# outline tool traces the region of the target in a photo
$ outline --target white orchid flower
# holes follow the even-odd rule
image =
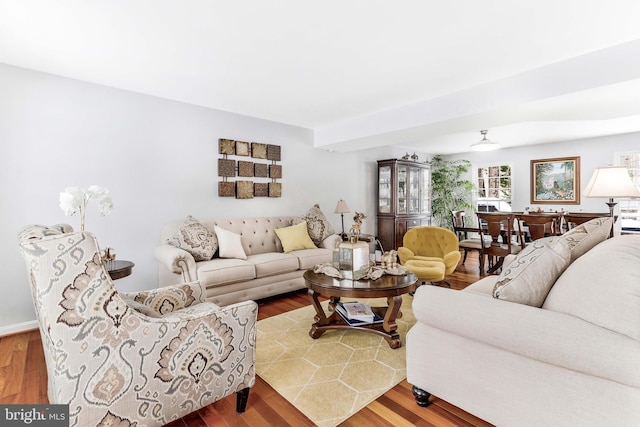
[[[99,211],[101,216],[107,216],[113,207],[113,203],[108,189],[93,185],[86,190],[79,187],[68,187],[61,193],[59,198],[60,208],[64,211],[66,215],[74,215],[79,212],[80,214],[80,230],[84,232],[85,216],[86,206],[93,197],[99,201]]]

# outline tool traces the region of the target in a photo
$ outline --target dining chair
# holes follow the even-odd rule
[[[564,223],[566,224],[567,230],[570,230],[578,225],[582,224],[596,218],[605,217],[609,217],[611,213],[595,213],[578,212],[574,213],[565,213],[563,216]]]
[[[515,214],[510,212],[477,212],[482,235],[483,249],[484,255],[486,255],[489,267],[487,273],[492,274],[501,268],[505,257],[510,254],[518,254],[524,247],[524,242],[520,228],[514,229],[516,218]],[[485,235],[491,238],[489,243],[484,239]]]
[[[537,240],[544,237],[561,234],[560,231],[560,227],[562,219],[562,213],[529,213],[527,214],[516,214],[516,216],[520,230],[528,229],[528,233],[532,241],[533,240]]]
[[[464,252],[462,263],[463,265],[466,261],[467,255],[469,251],[478,251],[479,267],[481,275],[484,271],[484,259],[483,244],[481,239],[482,235],[482,230],[478,227],[466,227],[464,223],[465,211],[461,210],[453,210],[451,214],[453,230],[457,236],[459,241],[458,243],[459,249],[463,250]],[[484,236],[488,244],[491,242],[491,238],[488,236]]]

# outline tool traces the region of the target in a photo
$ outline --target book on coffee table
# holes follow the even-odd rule
[[[370,306],[364,303],[354,302],[338,302],[336,305],[336,309],[341,316],[351,325],[358,324],[365,324],[378,323],[383,321],[382,317],[378,316],[372,311]]]
[[[372,321],[374,316],[373,312],[368,304],[355,301],[353,302],[338,302],[338,306],[339,304],[348,318],[353,320],[368,321]]]
[[[384,320],[382,317],[374,313],[372,320],[364,320],[350,319],[347,314],[344,308],[338,303],[336,306],[336,311],[347,324],[351,326],[362,326],[366,325],[382,323]]]

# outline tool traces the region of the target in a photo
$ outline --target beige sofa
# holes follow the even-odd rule
[[[174,221],[165,225],[161,233],[161,245],[155,248],[154,255],[159,262],[159,285],[163,286],[192,281],[200,281],[206,289],[206,299],[220,306],[248,300],[255,300],[304,288],[303,273],[318,263],[331,262],[333,250],[341,242],[341,238],[328,226],[319,232],[309,234],[319,239],[328,234],[316,247],[284,253],[282,243],[275,230],[289,227],[303,218],[291,216],[257,217],[199,220],[214,235],[216,226],[241,236],[241,244],[247,259],[235,258],[221,258],[218,250],[210,260],[196,261],[188,251],[163,242],[170,240],[183,225],[184,221]]]
[[[566,256],[557,251],[549,258],[522,260],[510,255],[501,276],[487,276],[460,292],[432,286],[421,286],[414,296],[413,309],[418,323],[407,334],[407,380],[413,387],[418,405],[427,406],[431,393],[497,426],[640,426],[640,236],[619,236],[600,243],[580,256],[572,253],[569,265],[559,269],[557,280],[551,279],[551,289],[543,295],[541,305],[500,300],[500,281],[514,269],[526,267],[539,273],[540,281],[549,280],[544,271],[555,268],[556,261]],[[539,283],[532,279],[528,284],[534,300],[540,300],[540,293],[533,289]],[[492,297],[498,291],[498,298]]]

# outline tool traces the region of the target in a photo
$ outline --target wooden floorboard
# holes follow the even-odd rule
[[[435,396],[431,398],[431,403],[427,408],[420,407],[415,403],[410,384],[405,380],[341,424],[342,427],[378,426],[383,427],[400,426],[451,427],[489,427],[489,424]],[[312,422],[258,376],[255,385],[251,390],[246,411],[243,415],[235,413],[235,394],[166,425],[172,427],[194,427],[198,426],[215,427],[293,426],[298,427],[313,426]],[[0,404],[22,403],[37,404],[48,404],[46,367],[39,331],[33,330],[0,338]],[[310,298],[304,290],[294,293],[259,301],[258,320],[264,319],[299,308],[310,305]],[[446,278],[453,289],[462,289],[479,279],[477,254],[470,252],[465,265],[459,264],[454,273]]]

